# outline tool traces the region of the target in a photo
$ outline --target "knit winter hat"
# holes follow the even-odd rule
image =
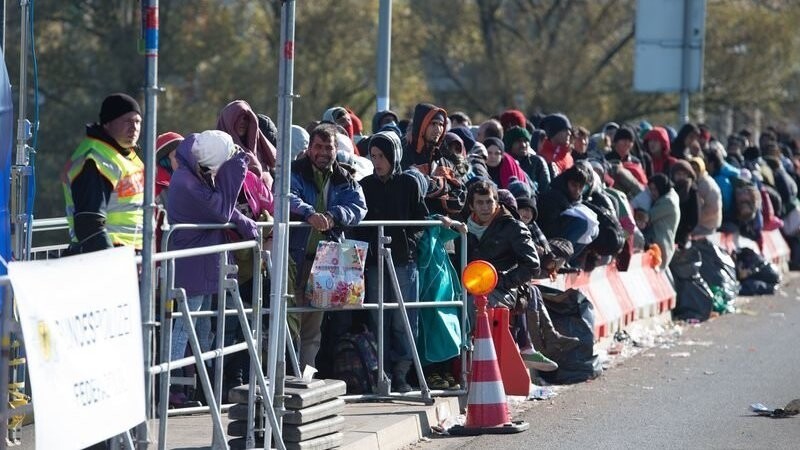
[[[236,147],[231,137],[228,133],[217,130],[207,130],[197,135],[192,151],[199,165],[209,168],[213,172],[218,171],[222,164],[232,157],[235,153]]]
[[[509,109],[501,114],[500,118],[500,122],[504,130],[507,130],[515,126],[525,128],[527,121],[526,117],[521,111],[513,109]]]
[[[115,93],[109,95],[103,100],[99,115],[100,124],[103,125],[116,119],[130,112],[136,112],[141,116],[141,110],[137,101],[128,95],[123,93]]]
[[[551,114],[543,118],[540,124],[540,128],[544,130],[548,138],[553,138],[557,134],[563,130],[572,129],[572,125],[566,115],[560,113]]]
[[[617,143],[615,142],[622,140],[627,140],[634,141],[634,134],[628,127],[623,127],[618,129],[614,135],[613,142]]]
[[[532,193],[530,189],[526,183],[519,181],[516,177],[512,176],[513,177],[509,177],[507,189],[517,198],[524,197],[531,197]]]
[[[466,152],[469,153],[473,147],[476,142],[470,131],[464,128],[457,127],[448,131],[456,135],[461,139],[464,146]]]
[[[538,216],[538,212],[536,202],[533,198],[525,196],[527,197],[516,197],[517,209],[519,210],[523,208],[528,208],[532,210],[533,214],[534,221]]]
[[[506,189],[498,189],[498,197],[499,203],[507,208],[512,209],[516,212],[517,208],[517,203],[516,199],[512,193]]]
[[[487,151],[489,147],[493,145],[497,147],[502,151],[500,152],[505,152],[505,146],[503,142],[503,141],[498,138],[494,137],[489,137],[484,140],[482,144],[486,147]]]
[[[531,141],[531,133],[526,129],[518,126],[514,126],[506,130],[503,138],[503,142],[506,148],[510,150],[512,148],[514,143],[521,139],[523,139],[529,142]]]
[[[155,160],[158,161],[167,156],[171,151],[176,149],[179,144],[185,138],[181,135],[174,132],[167,132],[158,136],[156,142],[156,156]]]

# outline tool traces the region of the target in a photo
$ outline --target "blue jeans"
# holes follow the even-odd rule
[[[409,361],[413,359],[400,309],[384,311],[384,329],[385,363],[389,364],[398,361]],[[418,271],[415,262],[410,262],[404,265],[395,265],[397,276],[404,303],[418,302]],[[378,303],[379,288],[378,283],[378,269],[377,265],[367,266],[366,275],[367,288],[365,300],[368,303]],[[396,300],[389,271],[385,266],[384,271],[384,302],[393,304]],[[414,339],[417,334],[417,309],[407,309],[408,316]],[[370,311],[371,319],[373,323],[372,329],[377,333],[378,311]]]
[[[185,321],[185,317],[177,318],[173,326],[173,331],[171,351],[171,360],[176,360],[184,357],[187,344],[189,340],[189,329]],[[206,351],[210,349],[211,345],[211,317],[201,317],[199,318],[192,318],[202,351]],[[212,295],[208,294],[189,297],[186,299],[189,310],[193,312],[202,311],[209,311],[211,306]]]

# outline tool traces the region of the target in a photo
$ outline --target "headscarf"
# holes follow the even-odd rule
[[[268,171],[275,168],[276,160],[276,149],[259,129],[257,116],[247,102],[242,100],[235,100],[224,107],[218,118],[217,129],[228,133],[235,143],[252,156],[247,164],[249,169],[264,179],[268,187],[273,183]],[[242,139],[236,131],[235,125],[240,116],[245,116],[248,124],[247,135]]]

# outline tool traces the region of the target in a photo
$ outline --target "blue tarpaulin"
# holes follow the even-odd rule
[[[11,256],[10,222],[11,218],[9,208],[11,187],[10,176],[14,139],[13,124],[13,105],[11,87],[5,62],[2,63],[0,74],[0,255],[5,261],[9,261]],[[0,262],[0,275],[7,274],[7,269],[5,263]],[[0,289],[0,301],[5,293]]]

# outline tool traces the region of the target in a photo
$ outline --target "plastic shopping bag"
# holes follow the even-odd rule
[[[332,308],[355,307],[363,304],[365,292],[365,283],[364,272],[368,243],[354,240],[347,240],[341,243],[328,241],[319,242],[306,287],[306,298],[310,300],[311,306],[319,308]]]

